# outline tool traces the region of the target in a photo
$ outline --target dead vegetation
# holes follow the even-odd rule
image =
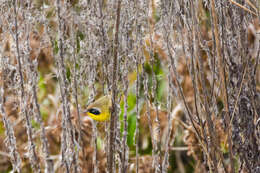
[[[60,0],[55,1],[45,0],[24,1],[16,0],[4,0],[0,6],[0,46],[1,50],[0,65],[0,172],[95,172],[170,172],[183,173],[187,172],[252,173],[260,173],[260,99],[259,42],[260,38],[259,1],[207,0],[180,0],[172,1],[158,0],[142,1],[120,0],[111,1],[105,0],[76,0],[72,1]],[[96,123],[84,114],[86,108],[94,99],[107,94],[112,94],[111,121],[104,123]]]

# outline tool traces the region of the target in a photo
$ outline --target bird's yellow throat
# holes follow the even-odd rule
[[[110,110],[111,104],[111,97],[109,94],[98,99],[87,107],[87,112],[85,113],[93,119],[93,120],[100,121],[106,121],[110,119],[110,114],[111,114]]]

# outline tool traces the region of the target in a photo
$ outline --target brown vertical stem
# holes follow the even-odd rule
[[[139,171],[139,145],[138,147],[139,139],[139,123],[140,119],[139,104],[139,82],[140,78],[139,69],[139,55],[137,55],[136,60],[136,70],[137,74],[136,87],[136,126],[135,137],[136,153],[136,173],[140,172]]]
[[[218,63],[220,74],[221,79],[221,83],[225,85],[222,85],[221,91],[224,97],[224,100],[225,110],[228,114],[228,104],[227,90],[225,76],[225,68],[223,60],[223,56],[221,51],[221,47],[219,37],[219,33],[217,21],[217,17],[215,7],[215,1],[213,0],[211,0],[211,12],[213,20],[214,28],[214,34],[216,46],[216,51],[217,57],[219,62]]]
[[[108,166],[108,172],[111,173],[113,172],[114,164],[114,157],[115,143],[114,145],[115,139],[115,132],[117,111],[116,99],[117,95],[117,74],[118,70],[117,72],[118,50],[118,45],[119,43],[118,38],[119,32],[120,18],[121,0],[118,0],[117,3],[116,23],[115,39],[113,53],[114,51],[113,64],[112,85],[112,107],[111,112],[110,131],[109,149]]]
[[[22,112],[24,112],[25,119],[26,123],[26,127],[27,131],[29,149],[28,149],[30,153],[29,157],[33,168],[34,172],[41,172],[39,163],[39,159],[36,152],[35,145],[33,141],[33,136],[31,120],[30,119],[27,108],[25,108],[26,104],[25,95],[25,90],[23,76],[22,68],[21,57],[19,46],[18,26],[18,19],[17,8],[17,4],[16,0],[13,0],[14,13],[15,17],[15,40],[17,56],[18,67],[18,71],[20,79],[21,98],[20,103]]]
[[[57,60],[59,85],[62,101],[63,114],[62,117],[62,164],[64,164],[66,169],[66,172],[70,172],[70,168],[74,168],[72,172],[77,172],[78,168],[78,166],[76,160],[76,156],[74,151],[75,145],[74,140],[75,142],[75,135],[71,119],[71,114],[69,106],[69,86],[68,81],[66,75],[66,69],[64,59],[65,59],[64,42],[64,20],[61,13],[61,4],[60,0],[57,0],[56,3],[57,7],[58,27],[58,38],[59,54],[56,60],[56,62]],[[73,151],[71,156],[70,157],[66,157],[67,153],[71,151]]]
[[[221,81],[219,82],[223,84],[222,86],[221,84],[221,92],[224,98],[223,99],[224,106],[226,114],[226,115],[229,114],[228,97],[227,90],[227,86],[225,78],[225,65],[223,55],[221,49],[220,39],[218,25],[218,17],[216,13],[215,4],[215,0],[211,0],[211,7],[212,21],[214,25],[214,35],[216,47],[216,53],[218,61],[218,66],[220,74]],[[231,172],[234,172],[234,168],[232,158],[232,147],[230,147],[231,157]],[[228,128],[228,136],[230,136],[230,131]],[[231,143],[231,140],[229,140],[229,145],[233,145]],[[216,149],[218,150],[217,147]]]

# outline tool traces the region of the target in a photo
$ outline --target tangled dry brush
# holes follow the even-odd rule
[[[259,1],[255,0],[236,1],[230,0],[177,0],[173,1],[161,0],[48,0],[1,0],[0,7],[0,120],[0,172],[68,172],[159,172],[179,172],[260,173],[260,96],[259,45],[260,35],[259,12]],[[87,105],[97,98],[107,94],[112,94],[111,121],[104,123],[96,123],[84,115]]]

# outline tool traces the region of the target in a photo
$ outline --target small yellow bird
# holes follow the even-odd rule
[[[87,109],[86,114],[89,116],[94,120],[99,121],[106,121],[110,119],[110,117],[111,111],[110,111],[112,103],[111,100],[111,95],[107,95],[100,98],[93,103],[88,106]]]

